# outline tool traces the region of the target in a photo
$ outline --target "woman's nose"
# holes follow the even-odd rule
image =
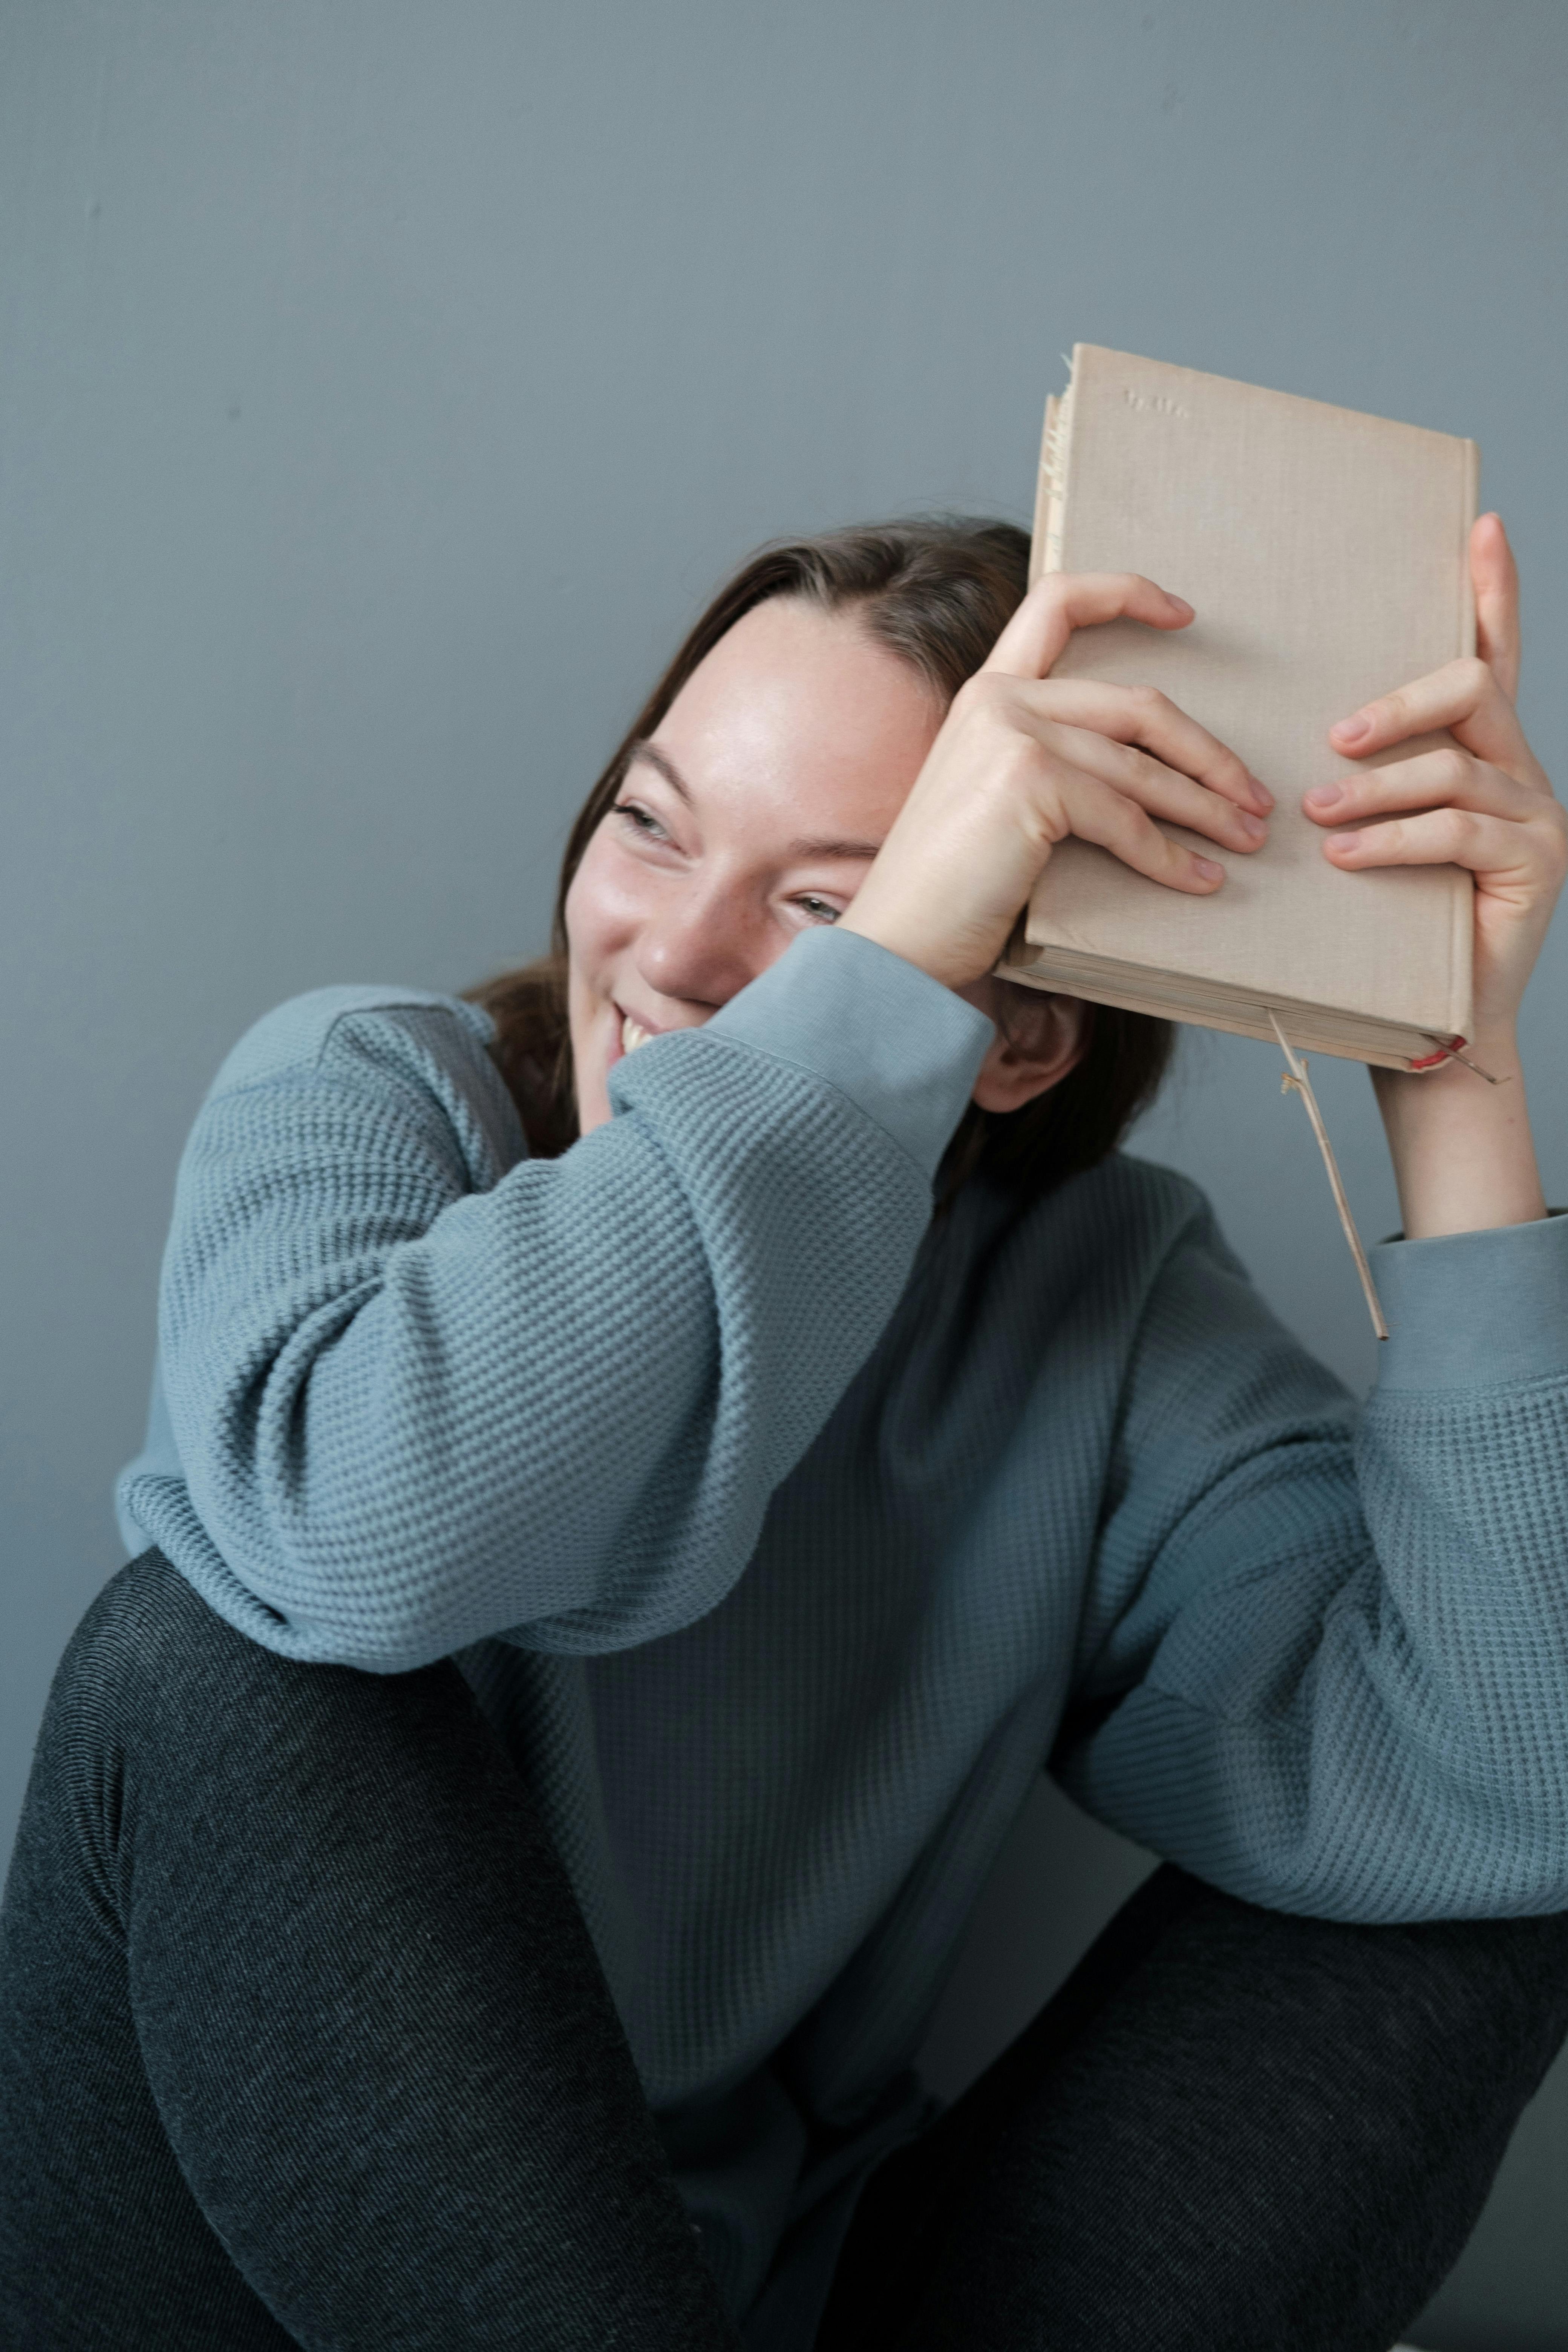
[[[714,892],[689,897],[683,894],[651,915],[640,930],[634,956],[639,973],[651,989],[667,997],[714,1008],[729,1001],[769,961],[758,931],[735,893]]]

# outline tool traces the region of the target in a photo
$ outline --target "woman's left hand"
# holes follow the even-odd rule
[[[1452,862],[1474,877],[1474,1012],[1468,1049],[1474,1064],[1500,1082],[1490,1086],[1455,1061],[1426,1074],[1372,1073],[1394,1160],[1406,1236],[1413,1239],[1529,1222],[1546,1214],[1517,1047],[1516,1014],[1568,865],[1568,820],[1523,736],[1512,704],[1519,667],[1518,583],[1501,520],[1489,513],[1472,530],[1469,552],[1477,610],[1478,653],[1375,701],[1331,729],[1329,741],[1348,758],[1374,756],[1430,730],[1447,728],[1453,743],[1383,767],[1355,770],[1305,797],[1306,813],[1325,827],[1365,818],[1364,827],[1325,839],[1325,855],[1346,870]]]
[[[1335,828],[1365,818],[1365,829],[1330,834],[1323,847],[1331,863],[1349,870],[1405,865],[1455,864],[1470,870],[1475,881],[1474,1035],[1477,1060],[1510,1045],[1518,1008],[1568,866],[1568,818],[1523,736],[1513,705],[1519,669],[1519,595],[1516,565],[1500,517],[1487,513],[1474,525],[1468,548],[1477,613],[1478,652],[1371,703],[1331,728],[1330,744],[1343,756],[1364,760],[1434,729],[1447,729],[1454,743],[1383,766],[1355,770],[1306,794],[1303,806],[1314,822]]]

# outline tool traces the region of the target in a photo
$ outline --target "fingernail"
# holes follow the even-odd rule
[[[1304,796],[1306,805],[1318,810],[1326,810],[1335,805],[1343,796],[1343,789],[1338,782],[1330,781],[1311,788]]]
[[[1331,734],[1343,742],[1352,742],[1360,740],[1371,730],[1371,720],[1363,714],[1357,714],[1336,723],[1331,730]]]
[[[1268,827],[1262,818],[1239,810],[1237,816],[1239,827],[1248,838],[1256,842],[1260,842],[1267,836]]]
[[[1334,834],[1329,837],[1336,845],[1345,848],[1358,848],[1363,837],[1361,832],[1352,830]]]
[[[1275,805],[1274,796],[1257,776],[1249,776],[1249,782],[1253,797],[1259,808],[1266,812],[1272,810]]]
[[[1194,868],[1205,880],[1216,881],[1224,878],[1225,868],[1216,862],[1194,854],[1193,861]]]
[[[1166,591],[1169,603],[1190,616],[1194,614],[1194,608],[1187,600]]]

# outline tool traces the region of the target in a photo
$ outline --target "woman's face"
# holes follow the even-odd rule
[[[608,1119],[607,1073],[623,1054],[664,1031],[700,1024],[781,955],[801,929],[833,921],[847,906],[917,775],[944,713],[910,668],[843,615],[828,615],[797,599],[773,598],[744,615],[697,668],[651,739],[635,752],[616,804],[594,835],[566,898],[570,1022],[582,1131]]]
[[[802,929],[833,922],[848,905],[917,776],[945,713],[910,666],[863,632],[851,614],[828,615],[801,600],[778,597],[755,607],[728,632],[690,677],[651,739],[634,752],[616,803],[595,832],[566,898],[570,1030],[583,1133],[609,1119],[608,1073],[624,1054],[668,1030],[699,1025],[777,959]],[[997,1040],[974,1093],[987,1108],[1009,1109],[1060,1076],[1076,1053],[1076,1006],[1042,999],[1058,1008],[1046,1059]],[[989,1011],[991,982],[963,992]]]

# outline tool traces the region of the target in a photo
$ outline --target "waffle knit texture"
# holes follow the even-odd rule
[[[219,1072],[183,1160],[161,1296],[160,1362],[147,1447],[119,1488],[127,1543],[156,1542],[223,1617],[281,1654],[395,1674],[454,1652],[546,1811],[724,2297],[756,2347],[800,2341],[868,2159],[923,2119],[910,2066],[990,1863],[1046,1759],[1089,1811],[1228,1892],[1272,1907],[1362,1922],[1535,1913],[1568,1907],[1568,1219],[1374,1252],[1393,1337],[1362,1412],[1269,1315],[1186,1181],[1121,1155],[1030,1205],[977,1181],[933,1221],[931,1183],[992,1033],[982,1015],[869,941],[813,931],[701,1029],[657,1039],[612,1073],[613,1119],[553,1162],[531,1162],[473,1007],[394,988],[318,992],[260,1022]]]

